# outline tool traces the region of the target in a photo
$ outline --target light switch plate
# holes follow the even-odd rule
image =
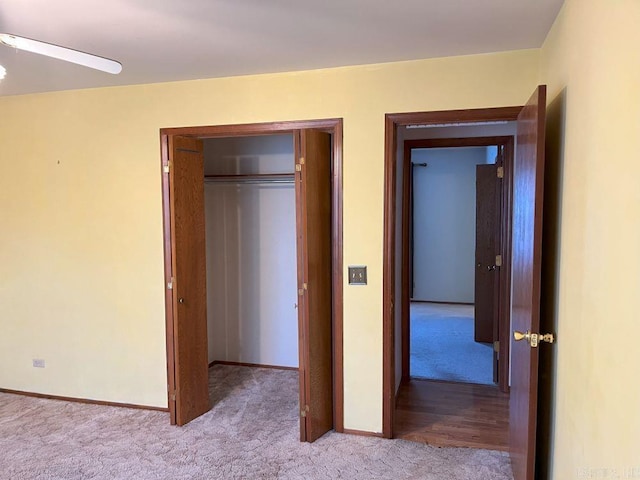
[[[349,285],[367,285],[367,266],[348,266]]]

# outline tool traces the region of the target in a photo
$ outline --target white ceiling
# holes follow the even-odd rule
[[[511,50],[540,47],[560,8],[563,0],[0,0],[0,33],[9,33],[57,44],[118,60],[123,64],[123,73],[115,76],[0,45],[0,62],[7,70],[7,76],[0,84],[0,96],[59,90],[300,70]]]

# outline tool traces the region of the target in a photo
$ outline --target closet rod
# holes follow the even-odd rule
[[[205,175],[204,179],[206,183],[253,183],[253,184],[260,183],[293,183],[295,179],[295,174],[291,173],[286,173],[284,174],[265,174],[243,175]]]

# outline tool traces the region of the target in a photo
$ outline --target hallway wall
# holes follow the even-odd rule
[[[413,300],[455,303],[474,303],[475,270],[476,200],[476,166],[486,162],[486,147],[467,147],[463,148],[433,148],[413,150],[411,160],[415,164],[426,163],[427,167],[413,166],[413,270]]]

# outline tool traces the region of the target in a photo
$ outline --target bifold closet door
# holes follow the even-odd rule
[[[172,421],[182,426],[211,409],[208,388],[208,357],[206,303],[206,269],[203,177],[204,173],[202,141],[195,138],[174,136],[170,140],[170,187],[173,290],[173,334],[175,381],[175,389],[170,395],[170,403],[175,401],[175,405],[170,405]]]
[[[296,220],[298,267],[298,294],[300,401],[300,422],[301,441],[313,442],[333,427],[332,341],[332,264],[331,231],[331,137],[328,133],[308,129],[295,132],[296,160]]]

